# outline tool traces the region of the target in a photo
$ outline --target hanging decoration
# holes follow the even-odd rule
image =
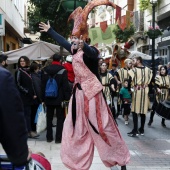
[[[126,11],[126,25],[128,29],[130,26],[130,11]]]
[[[157,27],[156,25],[155,30],[151,25],[148,29],[148,31],[146,33],[150,39],[155,39],[162,35],[163,34],[158,25]]]
[[[126,16],[125,15],[121,17],[121,20],[118,20],[117,23],[121,29],[122,30],[123,30],[127,27],[126,20]]]
[[[116,5],[116,18],[115,18],[117,22],[118,19],[121,23],[121,7],[120,7]]]

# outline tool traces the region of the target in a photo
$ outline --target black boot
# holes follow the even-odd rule
[[[153,111],[151,111],[150,115],[150,119],[148,123],[148,127],[149,125],[150,127],[153,122],[153,119],[155,112]]]
[[[122,166],[121,165],[121,170],[127,170],[126,167],[126,165]]]
[[[165,119],[162,118],[161,126],[162,125],[164,127],[166,127],[165,123]]]

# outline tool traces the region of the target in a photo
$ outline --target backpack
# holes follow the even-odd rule
[[[62,74],[65,70],[66,69],[61,69],[58,73],[53,76],[49,76],[49,78],[46,84],[45,91],[45,97],[52,98],[56,98],[58,95],[58,86],[57,82],[55,78],[57,74]]]

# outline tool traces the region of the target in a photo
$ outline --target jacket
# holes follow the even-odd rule
[[[25,119],[24,114],[23,104],[19,93],[17,88],[16,87],[13,77],[10,72],[5,69],[0,67],[0,119],[0,142],[2,145],[10,161],[16,165],[24,165],[27,161],[28,154],[27,137],[27,131]]]
[[[22,100],[25,106],[26,105],[31,105],[33,101],[33,97],[35,94],[33,87],[33,84],[32,79],[29,73],[26,69],[22,68],[19,68],[15,73],[15,77],[16,83],[20,93]]]
[[[68,101],[70,98],[71,91],[68,82],[67,71],[65,70],[63,66],[57,64],[53,64],[44,68],[42,75],[42,97],[43,103],[44,101],[46,105],[61,105],[61,102],[65,100]],[[56,81],[58,85],[58,96],[55,98],[51,98],[45,97],[45,92],[46,84],[50,76],[53,76],[56,75],[55,78]],[[61,74],[56,74],[61,70],[64,69],[64,72]]]
[[[41,83],[41,79],[38,73],[31,73],[32,83],[33,83],[33,87],[35,94],[37,97],[36,99],[33,99],[33,104],[40,104],[42,101],[42,94]]]

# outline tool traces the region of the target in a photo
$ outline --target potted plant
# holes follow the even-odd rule
[[[159,26],[156,26],[155,29],[151,26],[148,28],[148,31],[146,33],[150,39],[155,39],[162,35],[162,31],[160,30]]]
[[[135,28],[133,24],[131,23],[129,27],[127,27],[123,30],[120,28],[118,24],[115,25],[113,29],[113,32],[115,36],[117,44],[118,43],[123,43],[127,42],[132,35],[134,35],[135,31]]]

